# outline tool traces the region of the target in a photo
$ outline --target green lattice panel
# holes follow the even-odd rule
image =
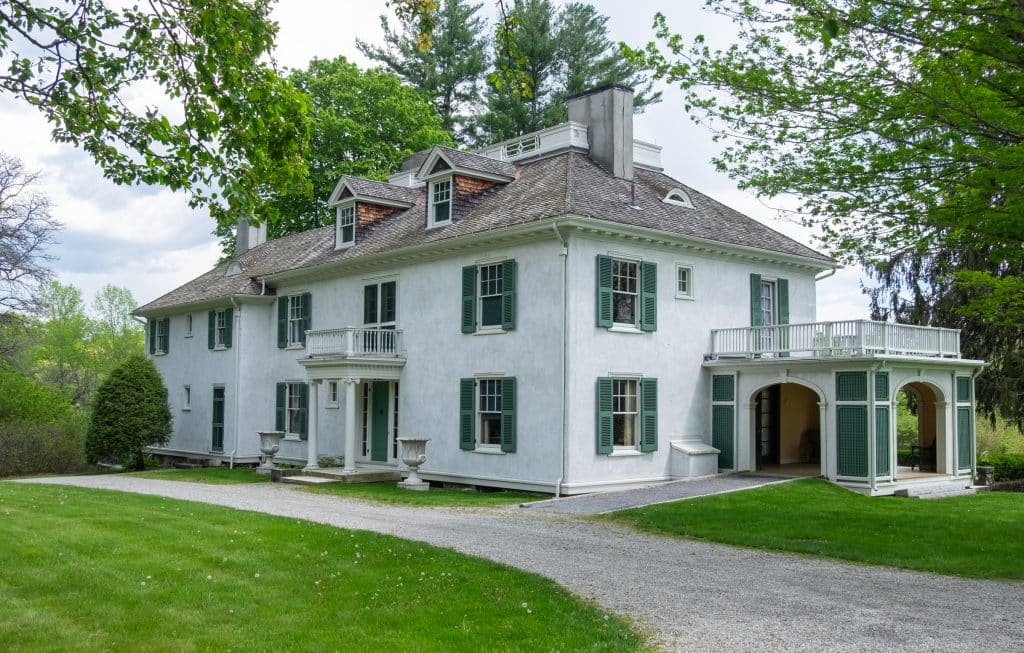
[[[890,411],[889,407],[876,407],[875,412],[876,468],[876,474],[882,476],[890,474]]]
[[[842,401],[867,401],[867,372],[836,372],[836,388],[837,400]]]
[[[868,439],[867,406],[837,406],[837,433],[838,475],[852,477],[866,477],[868,470]]]
[[[886,372],[879,372],[875,374],[875,401],[889,401],[889,374]]]
[[[957,402],[966,403],[971,402],[971,379],[968,377],[957,377],[956,382],[956,388]]]
[[[732,375],[712,375],[712,400],[716,402],[730,402],[734,401],[735,395],[735,391],[733,379]]]
[[[734,410],[732,406],[713,406],[712,411],[712,445],[720,451],[718,467],[724,469],[734,469]]]
[[[973,444],[972,421],[971,408],[961,408],[957,410],[957,428],[958,470],[968,470],[971,468]]]

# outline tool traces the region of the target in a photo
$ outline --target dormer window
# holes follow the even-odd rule
[[[337,214],[336,248],[341,248],[351,246],[355,241],[355,204],[348,204],[350,205],[337,207]]]
[[[429,186],[429,192],[428,227],[444,225],[450,223],[451,219],[452,178],[448,177],[443,179],[431,182]]]
[[[669,191],[663,199],[663,202],[691,209],[695,208],[690,199],[689,195],[681,189],[676,188]]]

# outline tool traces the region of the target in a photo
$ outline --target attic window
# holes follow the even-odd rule
[[[337,210],[336,250],[354,244],[355,240],[355,204],[349,204],[345,206],[339,206]]]
[[[663,202],[691,209],[695,208],[686,192],[680,189],[676,188],[669,191],[663,199]]]
[[[452,179],[450,177],[431,182],[429,186],[429,195],[430,199],[428,211],[428,227],[440,226],[449,223],[451,219],[451,207]]]

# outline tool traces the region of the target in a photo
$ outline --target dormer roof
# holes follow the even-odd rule
[[[515,180],[516,168],[514,164],[498,160],[481,155],[441,146],[434,146],[429,152],[416,174],[417,178],[425,180],[443,173],[460,174],[471,177],[503,183],[507,183]]]
[[[328,206],[335,206],[347,200],[351,200],[399,208],[408,208],[414,205],[421,191],[417,189],[395,185],[368,179],[344,175],[337,184],[328,201]]]

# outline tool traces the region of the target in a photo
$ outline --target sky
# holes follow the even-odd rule
[[[219,256],[219,247],[211,232],[215,223],[205,211],[189,209],[186,195],[151,186],[120,187],[107,180],[88,155],[67,144],[53,143],[48,123],[31,107],[8,96],[0,96],[0,150],[21,158],[28,168],[42,173],[39,189],[51,198],[53,216],[65,225],[50,253],[56,258],[51,265],[58,280],[80,287],[87,302],[106,284],[127,287],[141,306],[212,268]],[[684,112],[680,90],[662,85],[663,101],[635,117],[634,137],[662,146],[665,171],[682,182],[814,248],[813,232],[779,216],[774,206],[795,206],[784,197],[765,201],[736,188],[735,182],[714,169],[711,159],[718,149],[708,128],[694,124]],[[312,57],[331,58],[342,55],[364,67],[374,65],[355,48],[356,37],[369,42],[382,42],[379,16],[388,12],[384,0],[350,0],[343,2],[320,0],[279,0],[272,17],[280,26],[274,57],[280,66],[303,69]],[[733,26],[700,8],[703,3],[692,1],[672,3],[649,0],[591,2],[608,20],[611,40],[638,45],[653,39],[652,18],[657,11],[664,12],[673,31],[688,36],[704,33],[712,44],[728,44]],[[844,269],[817,284],[817,320],[867,319],[869,302],[860,289],[861,273],[856,269]],[[484,0],[484,12],[495,14],[493,0]]]

